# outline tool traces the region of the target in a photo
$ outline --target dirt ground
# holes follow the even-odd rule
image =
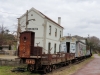
[[[71,75],[100,75],[100,56],[99,56],[96,54],[94,54],[94,59],[92,61],[82,68],[75,73]],[[66,75],[67,75],[67,74],[66,73]]]

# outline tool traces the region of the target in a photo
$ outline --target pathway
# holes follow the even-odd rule
[[[94,60],[93,60],[81,69],[76,72],[77,73],[71,74],[74,75],[100,75],[100,56],[99,56],[96,54],[94,54]]]

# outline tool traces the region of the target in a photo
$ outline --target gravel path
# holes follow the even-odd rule
[[[74,75],[100,75],[100,56],[99,56],[96,54],[94,54],[94,59],[89,63],[81,69],[76,72],[77,73],[71,74]]]

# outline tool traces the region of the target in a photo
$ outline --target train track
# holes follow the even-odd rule
[[[55,75],[55,73],[63,71],[66,69],[68,69],[72,66],[80,63],[84,61],[86,59],[83,59],[83,60],[72,63],[68,64],[65,66],[60,67],[56,69],[49,73],[45,74],[42,73],[41,75],[50,75],[54,74]]]
[[[39,75],[62,75],[58,73],[62,72],[63,70],[64,72],[67,71],[71,67],[75,65],[76,65],[84,61],[84,60],[86,60],[86,59],[84,59],[80,61],[77,61],[73,63],[67,64],[66,66],[62,66],[62,67],[60,67],[52,71],[52,72],[49,73],[43,74],[43,72],[40,71],[40,72],[39,71],[38,72],[33,72],[33,74],[39,74]],[[88,59],[88,58],[87,58]]]

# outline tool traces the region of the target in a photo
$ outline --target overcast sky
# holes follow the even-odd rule
[[[25,10],[28,10],[32,8],[33,7],[38,10],[42,12],[44,14],[49,17],[53,20],[57,22],[58,21],[58,17],[61,17],[61,24],[64,28],[64,33],[63,31],[64,36],[69,34],[73,35],[77,35],[85,37],[87,37],[89,33],[90,36],[95,36],[100,38],[100,0],[0,0],[0,25],[2,25],[2,24],[8,28],[9,28],[10,31],[16,31],[17,19],[19,17],[27,11]]]

